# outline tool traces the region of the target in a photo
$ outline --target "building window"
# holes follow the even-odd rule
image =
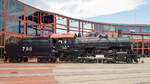
[[[141,31],[144,32],[150,32],[150,28],[142,28]]]
[[[124,27],[117,27],[117,33],[119,29],[120,30],[123,32],[126,32],[126,29],[128,28]]]
[[[50,25],[48,28],[49,34],[53,33],[53,29]]]
[[[148,49],[144,49],[144,55],[147,56],[148,56]]]
[[[9,10],[8,12],[9,8],[9,0],[6,0],[6,5],[5,3],[6,7],[6,14],[8,15]]]
[[[4,13],[4,0],[0,0],[0,13]]]
[[[1,16],[0,14],[0,31],[4,31],[4,16]]]
[[[142,49],[139,49],[138,52],[139,55],[142,55]]]
[[[133,42],[133,48],[137,48],[137,42]]]
[[[138,28],[128,28],[128,30],[134,32],[132,31],[136,32],[139,32],[140,29]]]
[[[94,26],[95,30],[102,31],[102,25],[99,25],[95,24]]]
[[[16,3],[16,18],[22,19],[23,21],[24,17],[24,6],[18,3]]]
[[[104,26],[104,31],[115,31],[115,27],[111,26]]]
[[[142,48],[142,42],[138,42],[138,48]]]
[[[16,21],[13,19],[9,19],[9,23],[8,21],[9,27],[9,32],[17,33],[15,32],[16,28],[15,30],[16,26]]]
[[[28,21],[38,22],[37,18],[38,18],[38,13],[36,14],[37,15],[37,17],[34,17],[35,14],[34,14],[37,11],[31,8],[26,8],[26,13],[27,15],[26,16],[27,16],[27,19]],[[35,18],[36,18],[36,19]],[[36,20],[36,21],[35,20]]]
[[[17,20],[16,23],[16,33],[19,34],[20,26],[20,21]]]
[[[40,30],[37,30],[37,36],[40,36]]]
[[[150,39],[150,36],[144,36],[144,39]]]
[[[0,46],[3,46],[4,44],[4,34],[1,33],[0,36]]]
[[[9,32],[9,20],[6,16],[6,32]]]
[[[142,36],[137,36],[135,35],[131,37],[134,39],[142,39]]]
[[[15,1],[13,0],[9,0],[9,16],[11,16],[15,17]]]
[[[49,32],[47,30],[43,30],[43,36],[47,37],[48,35],[49,37]]]
[[[32,28],[28,28],[28,32],[27,35],[33,35],[34,32]]]
[[[33,29],[33,25],[32,24],[28,24],[27,28],[28,26],[27,31],[27,35],[33,35],[34,33]]]
[[[148,42],[144,42],[144,48],[148,48]]]
[[[23,21],[17,20],[16,21],[16,33],[20,34],[24,34],[24,26],[25,26]]]
[[[36,36],[37,36],[37,29],[38,31],[37,27],[39,27],[37,25],[33,25],[33,35]]]
[[[23,21],[21,21],[20,28],[20,33],[23,34],[24,34],[24,26],[25,26]]]
[[[6,39],[6,43],[10,42],[9,41],[9,39],[8,41],[9,37],[7,33],[5,37]]]

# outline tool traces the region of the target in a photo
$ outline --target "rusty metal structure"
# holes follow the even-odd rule
[[[82,36],[86,35],[86,34],[94,31],[101,32],[105,32],[111,36],[113,35],[116,36],[118,30],[122,30],[124,36],[132,35],[132,41],[136,43],[133,46],[132,44],[132,49],[138,52],[139,55],[146,56],[150,56],[150,25],[145,25],[141,24],[135,25],[137,24],[117,24],[109,23],[95,22],[78,19],[73,18],[69,17],[59,14],[51,12],[41,10],[28,5],[21,2],[17,0],[0,0],[0,47],[1,57],[3,57],[6,43],[14,42],[18,42],[22,37],[46,37],[53,33],[72,33],[81,34]],[[134,33],[131,33],[131,31],[133,32],[134,30]]]

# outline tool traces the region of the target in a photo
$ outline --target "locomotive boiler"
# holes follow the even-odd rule
[[[122,36],[114,37],[108,37],[106,34],[102,33],[94,32],[90,34],[86,37],[77,37],[75,40],[74,46],[75,44],[74,50],[78,51],[78,56],[83,57],[84,57],[83,61],[84,60],[85,61],[85,56],[88,57],[96,57],[96,55],[102,55],[106,58],[111,58],[111,62],[117,63],[115,62],[120,61],[129,63],[138,62],[136,53],[131,50],[131,47],[132,43],[130,39],[130,37],[120,37]]]

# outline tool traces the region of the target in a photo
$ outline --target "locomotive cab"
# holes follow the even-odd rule
[[[52,34],[51,37],[53,41],[54,46],[55,44],[55,49],[58,51],[57,56],[58,59],[59,57],[60,61],[70,61],[72,58],[74,43],[74,41],[76,37],[76,34],[72,34],[69,33],[65,34]]]

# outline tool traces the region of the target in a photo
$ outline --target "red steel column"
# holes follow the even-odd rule
[[[114,26],[115,30],[114,28],[115,32],[117,32],[117,26]]]
[[[144,57],[144,36],[142,34],[142,54]]]
[[[136,40],[137,44],[137,55],[139,55],[139,49],[138,46],[139,48],[138,41],[138,40]]]
[[[41,32],[42,24],[41,26],[42,22],[42,12],[40,12],[40,37],[42,35]],[[28,28],[27,27],[27,29],[28,29]]]
[[[70,24],[69,20],[70,21],[68,17],[67,20],[67,33],[71,32],[70,31],[69,28]]]
[[[84,33],[84,25],[82,21],[82,37]]]
[[[102,32],[104,32],[104,24],[102,24]]]
[[[133,51],[133,44],[131,44],[131,48]],[[132,42],[134,42],[132,37],[131,43]]]
[[[139,28],[139,32],[142,32],[142,28],[140,26]]]
[[[54,21],[53,25],[54,25],[53,29],[53,33],[56,34],[56,15],[54,13]]]
[[[91,22],[91,32],[94,32],[95,30],[93,24]]]
[[[78,31],[79,29],[78,33],[80,34],[80,27],[81,29],[80,25],[80,21],[78,21],[78,29],[79,27]]]
[[[149,57],[150,55],[150,40],[147,42],[149,43],[148,47]]]
[[[26,18],[25,15],[26,17],[25,13],[26,15],[25,10],[26,12],[25,7],[24,5],[24,35],[26,35],[26,25],[25,27],[26,23],[26,20],[25,22]]]
[[[4,0],[4,47],[6,43],[6,0]]]
[[[0,48],[1,49],[1,56],[0,57],[2,57],[2,53],[4,52],[2,50],[3,48]],[[4,46],[2,44],[3,43],[3,40],[1,40],[1,43],[0,46]],[[0,4],[2,4],[2,0],[1,0]],[[2,25],[0,26],[0,28],[2,28]],[[2,18],[0,18],[0,20],[2,20]],[[0,6],[2,8],[2,5]],[[0,11],[3,11],[0,9]],[[1,38],[2,38],[2,35],[1,35]],[[1,34],[3,34],[1,33]],[[1,24],[1,23],[0,23]]]
[[[6,38],[6,0],[4,0],[4,52],[5,50]],[[1,55],[1,57],[2,57],[2,56]]]
[[[126,30],[126,32],[129,32],[129,27],[127,25]]]

